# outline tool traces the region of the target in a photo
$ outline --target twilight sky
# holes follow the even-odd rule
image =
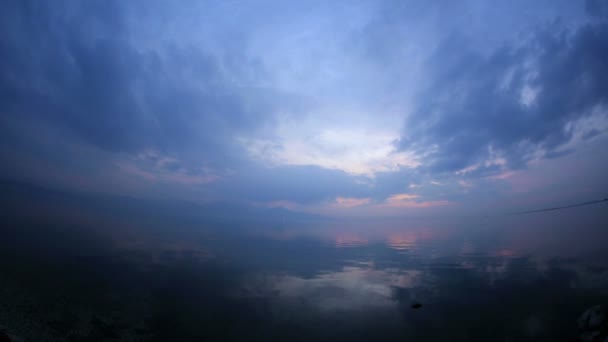
[[[607,197],[608,189],[608,1],[537,0],[401,1],[41,1],[5,0],[0,9],[0,179],[32,183],[70,190],[113,193],[140,197],[182,199],[204,203],[222,202],[291,209],[333,215],[391,215],[448,212],[465,213],[480,208],[505,211],[551,206]]]

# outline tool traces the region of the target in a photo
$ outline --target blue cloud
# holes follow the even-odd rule
[[[595,107],[605,105],[608,98],[608,24],[603,20],[590,22],[572,30],[563,28],[559,21],[535,32],[521,44],[506,44],[488,54],[479,51],[470,45],[468,40],[457,35],[451,36],[444,40],[427,63],[429,85],[420,93],[413,113],[406,121],[398,146],[405,150],[413,150],[425,155],[425,167],[432,172],[454,172],[479,163],[489,173],[499,170],[490,161],[498,156],[504,159],[508,168],[520,168],[538,155],[534,153],[541,149],[548,157],[566,153],[559,150],[574,137],[575,131],[566,129],[568,124],[589,116]]]
[[[1,177],[11,179],[34,173],[40,182],[60,174],[81,176],[105,189],[108,183],[120,190],[133,186],[128,177],[150,182],[144,188],[164,193],[231,201],[267,201],[286,200],[309,204],[344,197],[370,198],[377,203],[394,194],[418,191],[409,184],[429,184],[442,175],[478,164],[465,175],[476,179],[500,172],[505,168],[521,168],[542,149],[545,158],[557,158],[577,149],[566,145],[579,132],[587,140],[604,133],[601,126],[581,132],[564,128],[606,103],[608,36],[604,2],[589,0],[584,8],[590,15],[582,19],[570,14],[573,2],[560,2],[547,12],[543,3],[517,2],[500,4],[503,13],[475,0],[459,4],[421,1],[340,3],[330,5],[273,3],[236,5],[223,2],[175,4],[150,2],[145,5],[116,1],[8,1],[0,4],[0,147]],[[393,148],[419,153],[420,167],[400,165]],[[348,174],[346,164],[375,165],[374,177]],[[511,23],[516,21],[518,27],[532,31],[517,44],[495,42],[513,38]],[[276,147],[272,154],[255,157],[244,141]],[[443,200],[446,188],[427,187],[425,199]],[[538,26],[538,12],[548,17],[563,14],[567,19]],[[382,145],[399,136],[399,123],[405,117],[401,136],[392,147]],[[348,151],[346,162],[332,163]]]
[[[129,38],[137,33],[130,28],[135,16],[119,2],[62,3],[52,4],[24,1],[5,4],[3,14],[1,80],[2,97],[1,102],[4,114],[16,117],[29,116],[37,120],[63,128],[78,139],[106,150],[131,152],[149,148],[175,150],[192,145],[203,146],[209,153],[226,142],[226,134],[241,130],[251,130],[266,119],[259,113],[272,110],[265,101],[269,96],[259,89],[244,89],[251,92],[246,99],[242,89],[235,88],[222,69],[235,63],[259,74],[263,73],[260,67],[234,49],[221,56],[212,56],[211,52],[179,46],[161,46],[163,51],[154,51]]]

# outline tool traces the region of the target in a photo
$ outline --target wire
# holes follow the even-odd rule
[[[557,207],[542,209],[527,211],[515,212],[511,213],[512,215],[523,214],[533,213],[540,212],[551,211],[565,209],[582,206],[590,205],[604,202],[608,202],[608,198],[604,198],[604,199],[587,202],[572,205]]]

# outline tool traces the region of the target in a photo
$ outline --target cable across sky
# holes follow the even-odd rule
[[[608,198],[604,198],[604,199],[592,201],[576,204],[565,206],[555,207],[542,209],[527,211],[523,211],[511,213],[512,214],[524,214],[540,212],[551,211],[565,209],[576,207],[585,206],[604,202],[608,203]]]

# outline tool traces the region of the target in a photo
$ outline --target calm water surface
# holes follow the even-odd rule
[[[212,223],[181,222],[155,217],[111,217],[92,212],[73,212],[69,219],[49,213],[40,219],[4,215],[0,285],[0,323],[27,340],[89,341],[106,340],[161,341],[317,341],[322,340],[369,341],[560,341],[578,336],[576,320],[587,307],[605,302],[608,297],[607,208],[598,206],[567,211],[516,216],[386,220],[330,220],[312,221]]]

